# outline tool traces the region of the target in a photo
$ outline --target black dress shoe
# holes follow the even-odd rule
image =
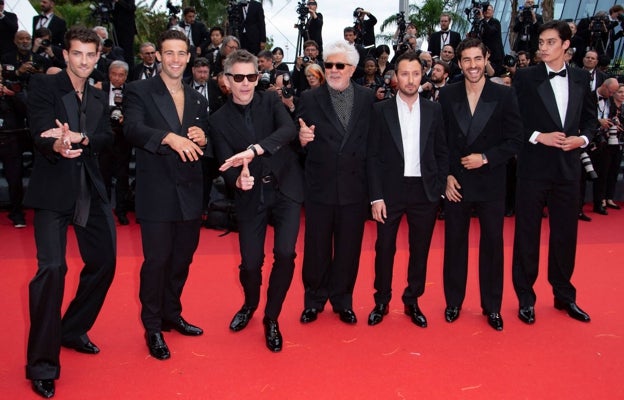
[[[76,350],[78,352],[86,354],[97,354],[101,351],[96,345],[89,340],[85,343],[80,342],[78,343],[71,343],[67,342],[62,344],[64,347]]]
[[[459,318],[461,308],[459,307],[446,307],[445,312],[445,320],[450,323],[454,322],[455,320]]]
[[[601,205],[599,206],[594,206],[593,211],[596,213],[603,215],[608,215],[608,213],[605,207]]]
[[[621,209],[621,206],[613,202],[607,201],[606,203],[606,207],[609,208],[619,210]]]
[[[117,213],[117,218],[120,225],[127,225],[129,224],[129,220],[126,214],[124,213],[119,213],[118,215]]]
[[[255,308],[247,307],[249,306],[244,305],[235,315],[232,320],[229,327],[232,331],[236,332],[242,330],[247,326],[255,311]]]
[[[319,310],[315,308],[306,308],[302,313],[301,317],[300,318],[300,322],[305,324],[308,323],[312,322],[316,320],[318,316]]]
[[[533,324],[535,321],[535,316],[534,307],[532,306],[527,306],[525,307],[520,307],[519,310],[518,315],[519,319],[527,324]]]
[[[554,307],[559,310],[565,310],[568,314],[572,318],[582,322],[590,322],[590,316],[585,312],[574,302],[567,303],[556,298],[554,300]]]
[[[384,316],[388,314],[389,310],[388,305],[387,303],[383,303],[381,304],[377,304],[374,308],[369,315],[368,320],[368,325],[372,326],[378,324],[382,321]]]
[[[265,317],[263,321],[266,343],[268,349],[274,352],[278,352],[282,350],[283,339],[279,328],[278,322]]]
[[[342,322],[349,324],[353,324],[357,323],[357,319],[355,314],[352,309],[342,309],[344,310],[333,311],[339,314],[339,317]]]
[[[165,360],[170,358],[170,352],[164,340],[162,333],[158,332],[159,333],[147,334],[145,335],[148,348],[151,355],[155,358],[161,360]]]
[[[427,327],[427,322],[426,318],[419,308],[417,304],[410,304],[404,306],[404,311],[406,315],[410,316],[412,322],[418,326],[423,328]]]
[[[48,379],[43,380],[33,379],[32,382],[32,388],[35,393],[42,397],[47,398],[52,398],[55,393],[55,385],[54,380]]]
[[[578,214],[578,219],[582,221],[589,222],[593,221],[592,220],[591,217],[588,216],[582,212]]]
[[[502,316],[498,313],[489,313],[485,311],[483,311],[483,315],[486,315],[488,320],[488,324],[494,329],[498,331],[502,331],[503,329],[503,323]]]
[[[175,322],[163,321],[162,326],[162,331],[169,331],[173,329],[177,331],[183,335],[190,336],[198,336],[203,334],[203,330],[200,328],[191,324],[186,321],[180,316]]]
[[[514,216],[515,212],[515,210],[513,209],[506,209],[505,213],[505,217],[510,217]]]

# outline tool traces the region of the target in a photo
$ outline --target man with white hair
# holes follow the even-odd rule
[[[359,60],[357,49],[348,43],[341,41],[324,47],[324,62],[327,84],[315,89],[303,92],[298,106],[299,140],[306,154],[305,165],[305,199],[306,221],[303,269],[303,281],[305,290],[304,305],[301,322],[308,323],[316,320],[328,300],[343,322],[354,325],[357,321],[352,304],[352,295],[358,269],[364,225],[369,213],[366,171],[367,135],[374,96],[371,90],[351,83],[351,79]]]

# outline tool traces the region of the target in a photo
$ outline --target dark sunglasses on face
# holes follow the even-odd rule
[[[246,77],[249,82],[255,82],[258,78],[259,75],[257,73],[253,74],[236,74],[226,73],[225,75],[233,78],[234,81],[238,83],[242,82]]]
[[[350,64],[340,63],[328,62],[324,62],[325,69],[331,70],[334,66],[339,70],[344,70],[347,65],[352,65]]]

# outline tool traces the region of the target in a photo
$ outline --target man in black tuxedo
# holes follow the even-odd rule
[[[501,24],[499,20],[493,17],[494,13],[493,5],[489,4],[480,14],[481,22],[481,39],[489,51],[490,55],[489,59],[494,68],[497,72],[502,70],[504,54],[504,47],[502,41],[502,35]]]
[[[142,62],[135,64],[131,71],[130,76],[128,80],[131,81],[147,79],[154,77],[158,74],[159,64],[158,60],[156,58],[156,46],[149,42],[143,42],[139,48],[139,57],[142,61]]]
[[[15,50],[15,45],[13,41],[14,36],[18,29],[18,20],[17,15],[11,12],[5,10],[5,0],[0,0],[0,56],[7,52]]]
[[[255,55],[260,51],[264,49],[267,41],[266,34],[266,29],[264,11],[261,3],[255,0],[251,0],[246,4],[242,5],[243,9],[243,19],[239,33],[241,48],[246,50]]]
[[[135,146],[136,156],[136,185],[135,206],[137,218],[140,222],[144,260],[141,269],[140,289],[141,317],[146,333],[146,341],[151,355],[160,360],[169,359],[170,353],[161,331],[175,330],[184,335],[197,336],[203,334],[203,330],[186,322],[181,315],[182,310],[181,297],[195,250],[198,246],[201,223],[203,184],[202,169],[199,160],[204,153],[201,148],[207,146],[207,100],[196,91],[182,82],[183,72],[191,56],[188,40],[182,31],[168,30],[159,35],[157,56],[162,66],[162,72],[153,78],[138,81],[127,85],[123,105],[125,115],[124,122],[124,133],[129,142]]]
[[[135,13],[136,9],[135,0],[114,0],[112,15],[113,27],[117,44],[123,49],[124,55],[124,59],[129,66],[132,66],[134,62],[134,38],[137,32],[135,20]]]
[[[365,10],[361,7],[357,7],[353,13],[353,17],[355,18],[354,27],[356,34],[356,43],[364,47],[367,51],[375,46],[375,39],[374,26],[376,25],[377,21],[376,17],[368,11]]]
[[[440,17],[440,30],[431,34],[428,40],[428,51],[434,56],[441,57],[441,49],[446,45],[451,45],[455,50],[461,41],[460,33],[450,30],[451,17],[449,14],[443,13]]]
[[[458,319],[465,296],[468,265],[468,242],[471,215],[474,209],[479,219],[480,229],[479,260],[479,275],[482,313],[487,316],[489,325],[496,330],[503,330],[503,321],[500,313],[503,288],[503,228],[506,186],[506,164],[521,148],[522,125],[517,100],[511,88],[488,81],[485,76],[485,69],[488,62],[485,45],[478,38],[468,38],[459,44],[457,51],[464,78],[461,82],[446,86],[441,90],[439,100],[444,112],[449,151],[448,175],[446,183],[445,224],[445,243],[443,272],[446,303],[445,317],[448,323]]]
[[[324,53],[327,84],[315,89],[303,92],[297,108],[300,126],[299,139],[305,153],[305,201],[306,221],[303,270],[303,281],[305,290],[304,305],[301,322],[308,323],[316,320],[328,300],[343,322],[353,324],[357,322],[352,303],[353,291],[358,270],[365,221],[369,215],[369,205],[366,170],[366,157],[367,139],[374,95],[371,90],[351,83],[351,78],[358,63],[358,54],[355,47],[341,40],[326,47]]]
[[[418,305],[418,298],[424,293],[428,255],[439,201],[445,184],[448,158],[441,106],[420,97],[418,91],[423,71],[422,65],[416,52],[407,51],[399,57],[396,66],[398,92],[396,98],[375,104],[368,139],[367,169],[373,220],[377,221],[377,233],[375,265],[375,306],[368,318],[368,325],[379,324],[388,312],[388,304],[390,300],[397,232],[403,215],[407,216],[409,228],[409,241],[408,284],[403,293],[404,311],[418,327],[427,327],[427,320]]]
[[[210,130],[216,157],[222,164],[220,168],[226,182],[235,192],[235,208],[238,221],[241,262],[239,269],[239,278],[244,290],[245,300],[243,306],[235,315],[229,327],[233,331],[240,331],[246,327],[259,303],[265,240],[269,219],[274,223],[274,262],[269,279],[263,322],[267,347],[274,352],[281,351],[283,343],[277,320],[293,276],[296,256],[295,249],[299,228],[303,198],[303,175],[297,154],[291,144],[297,135],[295,124],[275,93],[271,91],[254,92],[258,81],[258,62],[255,56],[244,50],[238,50],[227,57],[224,67],[227,85],[233,94],[224,106],[210,118]]]
[[[189,40],[191,47],[191,51],[198,57],[203,55],[202,51],[207,45],[210,40],[206,26],[201,22],[196,20],[196,9],[193,7],[186,7],[183,11],[183,20],[178,24],[184,31]]]
[[[65,46],[64,40],[64,36],[67,29],[66,22],[65,20],[59,17],[54,14],[54,8],[55,4],[54,0],[40,0],[40,8],[41,14],[37,15],[33,17],[32,32],[34,32],[40,28],[48,28],[52,34],[51,40],[53,44],[62,48]]]
[[[129,71],[128,64],[120,60],[115,60],[110,65],[108,71],[108,79],[102,83],[102,89],[108,96],[109,114],[114,137],[113,146],[101,151],[99,159],[102,173],[109,197],[111,196],[112,186],[112,178],[115,178],[115,214],[120,225],[129,225],[127,214],[128,210],[133,207],[130,198],[130,189],[129,185],[130,173],[130,165],[132,150],[132,146],[123,135],[123,127],[124,119],[122,103]]]
[[[595,92],[603,83],[607,79],[607,75],[603,72],[597,68],[598,64],[598,53],[594,50],[588,50],[583,58],[583,69],[589,72],[590,76],[590,88],[591,92]]]
[[[38,264],[38,271],[29,285],[30,330],[28,342],[26,375],[36,393],[47,398],[54,396],[54,380],[59,379],[60,369],[60,345],[88,354],[96,354],[101,350],[89,340],[87,333],[94,324],[114,275],[116,258],[116,236],[113,218],[105,187],[98,166],[97,157],[100,150],[113,142],[108,118],[106,97],[103,92],[88,85],[87,79],[99,56],[97,51],[100,40],[94,32],[84,27],[76,27],[67,31],[64,55],[68,68],[55,75],[34,75],[28,97],[29,122],[35,150],[34,166],[24,204],[35,209],[34,225]],[[67,264],[65,259],[67,227],[73,223],[81,256],[84,263],[76,295],[61,318],[61,310]]]
[[[306,40],[312,40],[317,43],[319,52],[322,56],[323,44],[322,34],[323,20],[323,15],[316,10],[318,6],[317,1],[313,0],[308,0],[307,5],[309,14],[305,23]]]
[[[536,295],[533,287],[538,275],[540,237],[543,207],[548,206],[550,231],[548,255],[548,279],[553,289],[555,308],[567,311],[572,318],[588,323],[591,317],[576,305],[576,290],[570,281],[574,270],[577,236],[580,173],[579,152],[592,140],[592,131],[598,127],[595,98],[590,95],[589,74],[579,69],[565,66],[564,54],[570,44],[571,30],[566,22],[554,20],[541,25],[539,32],[539,48],[543,63],[533,67],[518,69],[513,84],[517,93],[524,124],[524,144],[517,161],[517,186],[516,219],[512,269],[514,286],[519,302],[519,319],[528,324],[534,323]]]

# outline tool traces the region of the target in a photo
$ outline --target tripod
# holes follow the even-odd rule
[[[303,44],[307,39],[309,35],[306,26],[305,15],[300,15],[297,23],[295,26],[298,30],[298,35],[295,53],[298,58],[303,52]]]

